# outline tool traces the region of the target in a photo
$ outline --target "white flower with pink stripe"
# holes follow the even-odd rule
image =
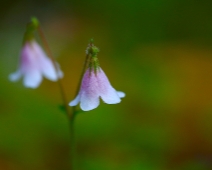
[[[59,69],[57,70],[59,70],[58,74],[57,74],[52,61],[45,53],[35,40],[30,40],[32,41],[26,41],[22,49],[20,57],[20,64],[19,68],[16,72],[9,75],[9,79],[12,81],[16,81],[20,79],[22,75],[23,77],[23,83],[25,87],[32,88],[36,88],[40,85],[43,76],[48,79],[52,81],[57,81],[59,77],[60,78],[63,77],[63,72]]]
[[[79,92],[75,99],[68,104],[71,106],[76,106],[80,102],[80,106],[83,111],[88,111],[97,108],[100,102],[100,97],[105,103],[110,104],[116,104],[121,102],[121,98],[125,97],[125,93],[124,93],[120,91],[116,91],[111,85],[108,79],[103,70],[99,67],[96,71],[96,74],[93,68],[88,68],[84,75],[84,76],[81,83],[81,87]]]

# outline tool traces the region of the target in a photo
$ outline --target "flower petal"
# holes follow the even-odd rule
[[[32,69],[30,70],[27,71],[29,72],[25,72],[24,79],[24,84],[26,87],[33,88],[37,88],[41,82],[42,80],[42,76],[40,72],[38,71],[40,70]]]
[[[114,104],[122,102],[121,101],[117,93],[114,88],[110,87],[106,90],[108,91],[106,92],[101,93],[101,97],[104,102],[108,104]]]
[[[46,78],[50,80],[55,81],[58,79],[58,76],[60,77],[64,76],[63,75],[61,70],[60,70],[58,75],[56,74],[56,69],[55,71],[54,65],[51,59],[49,59],[45,53],[39,45],[34,41],[33,44],[33,48],[35,52],[36,56],[37,57],[39,66],[43,74]],[[59,65],[57,63],[57,65],[59,69]]]
[[[19,70],[17,70],[17,71],[9,75],[9,80],[12,81],[18,81],[16,80],[20,79],[21,75],[21,71]]]
[[[87,70],[83,77],[80,92],[80,106],[82,110],[86,111],[91,110],[97,107],[98,107],[99,103],[99,89],[97,76],[95,75],[93,71],[90,74],[90,69],[87,69]]]
[[[99,93],[101,94],[99,94],[104,102],[108,104],[115,104],[120,102],[121,101],[119,97],[117,92],[116,91],[111,85],[107,77],[101,68],[97,74],[98,81],[99,85]]]
[[[42,58],[42,61],[40,62],[41,70],[44,76],[48,79],[52,81],[56,81],[58,78],[54,67],[53,64],[50,59],[46,58]]]
[[[80,96],[78,95],[77,94],[76,98],[69,103],[69,106],[76,106],[80,101]]]
[[[60,66],[57,62],[56,65],[58,69],[58,75],[56,75],[60,77],[58,78],[62,78],[64,75],[60,68]]]
[[[121,98],[125,97],[125,93],[120,91],[117,91],[118,96]]]
[[[99,98],[98,96],[94,96],[87,94],[85,93],[87,92],[82,92],[80,98],[81,96],[80,102],[80,106],[83,111],[87,111],[97,108],[99,104]]]

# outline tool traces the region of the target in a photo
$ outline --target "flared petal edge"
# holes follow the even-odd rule
[[[98,107],[100,102],[99,100],[99,96],[95,95],[96,96],[90,96],[85,94],[87,93],[83,93],[81,94],[80,103],[80,107],[83,111],[87,111],[92,110]]]
[[[18,70],[15,72],[10,74],[9,76],[9,80],[14,82],[19,80],[21,76],[21,72],[22,71]]]
[[[106,92],[101,93],[100,95],[103,101],[108,104],[116,104],[121,102],[120,98],[118,94],[115,89],[111,86],[109,87],[108,87]]]
[[[72,100],[69,104],[69,106],[76,106],[80,101],[80,97],[81,96],[77,95],[74,100]]]
[[[117,93],[120,98],[123,98],[127,95],[125,93],[121,91],[117,91]]]
[[[42,76],[40,72],[38,71],[40,70],[32,70],[30,71],[25,73],[24,78],[24,86],[30,88],[37,88],[40,84],[42,80]]]

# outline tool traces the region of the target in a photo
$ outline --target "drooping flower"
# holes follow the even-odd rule
[[[23,77],[23,82],[25,87],[34,88],[38,87],[40,84],[42,80],[42,76],[43,76],[52,81],[56,81],[57,79],[62,77],[63,75],[62,71],[61,71],[57,74],[52,61],[47,57],[45,53],[39,45],[35,40],[26,41],[22,49],[20,57],[20,64],[19,68],[16,72],[9,75],[9,79],[12,81],[16,81],[21,78],[22,75]]]
[[[97,54],[93,55],[93,53],[96,49],[95,50],[95,46],[91,46],[92,50],[88,48],[86,52],[89,53],[89,49],[91,52],[91,58],[89,62],[89,67],[86,71],[82,79],[80,91],[79,92],[75,99],[68,104],[71,106],[76,106],[80,102],[80,106],[83,111],[88,111],[94,109],[99,106],[100,101],[100,97],[105,103],[110,104],[116,104],[121,102],[121,98],[125,97],[125,93],[120,91],[116,91],[111,85],[107,77],[104,72],[100,67],[97,60],[96,55]]]
[[[57,70],[55,67],[53,61],[49,58],[47,56],[43,50],[35,40],[34,37],[34,33],[37,29],[39,25],[39,23],[37,19],[36,18],[32,18],[31,22],[27,24],[27,28],[25,33],[24,36],[23,45],[20,56],[20,61],[18,70],[16,72],[9,75],[9,79],[12,81],[16,81],[20,79],[22,75],[23,77],[23,82],[25,87],[34,88],[38,87],[40,85],[43,76],[52,81],[55,81],[62,77],[63,75],[62,71],[59,69],[59,66],[56,62],[56,67],[58,67]]]

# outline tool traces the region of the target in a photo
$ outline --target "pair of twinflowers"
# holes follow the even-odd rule
[[[23,76],[23,82],[25,87],[32,88],[36,88],[40,85],[43,76],[48,79],[52,81],[57,81],[63,77],[63,73],[60,68],[58,63],[55,62],[53,58],[48,58],[43,50],[35,40],[34,35],[35,31],[39,30],[39,23],[36,18],[32,18],[31,22],[27,26],[27,28],[24,36],[23,45],[21,52],[20,59],[20,65],[17,71],[9,75],[9,79],[12,81],[16,81]],[[82,76],[81,85],[78,94],[74,100],[69,103],[70,106],[75,106],[79,103],[82,110],[87,111],[94,109],[99,106],[99,98],[101,98],[105,103],[110,104],[115,104],[120,102],[125,95],[126,94],[120,91],[116,91],[111,85],[107,77],[101,68],[100,68],[97,56],[99,49],[93,45],[93,41],[91,40],[86,50],[86,54],[87,58],[86,62],[86,70],[83,77]]]

